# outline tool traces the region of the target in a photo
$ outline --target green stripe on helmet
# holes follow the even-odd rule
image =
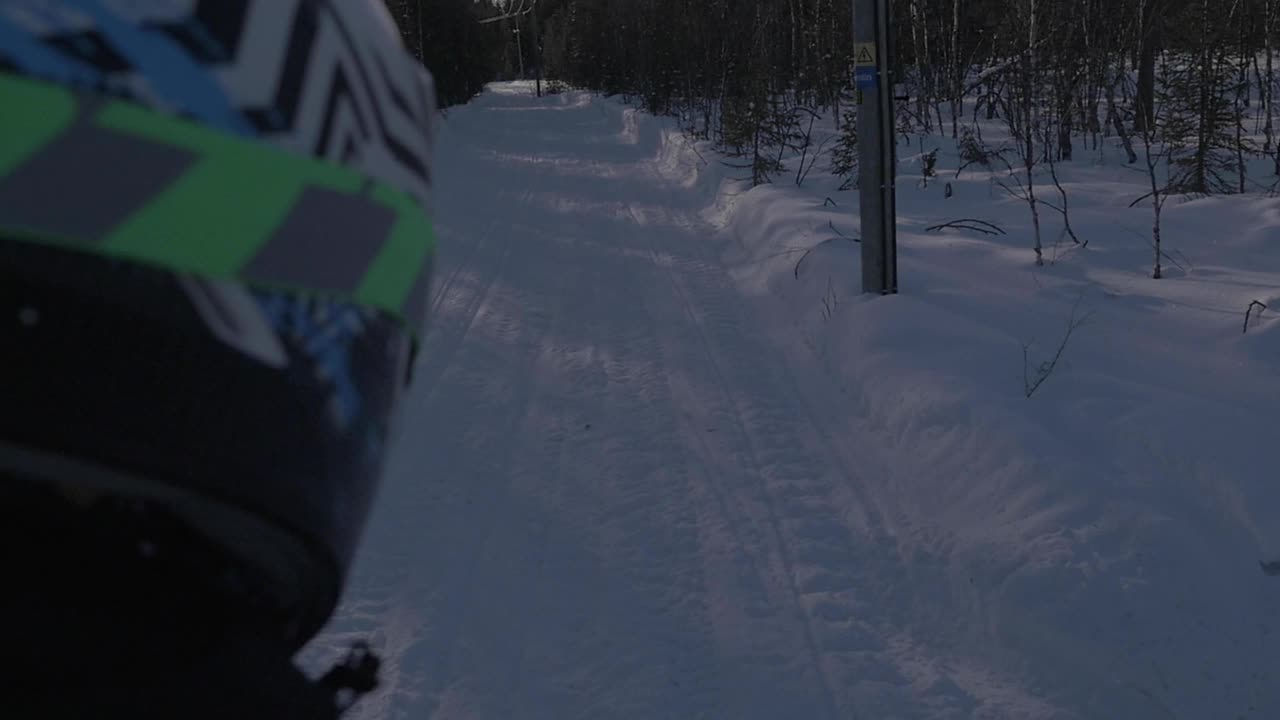
[[[0,139],[0,176],[7,174],[72,125],[76,115],[78,105],[69,94],[53,86],[15,80],[0,73],[0,107],[4,108],[0,115],[4,135]]]
[[[173,271],[242,282],[249,285],[336,296],[378,309],[407,322],[410,333],[418,333],[421,323],[410,298],[435,249],[430,220],[414,198],[385,183],[379,183],[357,171],[324,160],[292,153],[259,141],[232,136],[123,101],[114,101],[87,113],[74,94],[62,88],[0,73],[0,166],[0,231],[9,237],[65,247],[155,265]],[[52,142],[86,123],[106,131],[100,135],[108,143],[113,136],[136,144],[140,140],[187,153],[195,159],[101,237],[71,237],[54,223],[32,227],[30,218],[83,211],[109,192],[94,193],[84,187],[76,193],[43,192],[35,195],[56,204],[57,214],[22,213],[5,203],[3,178],[36,166],[43,172],[23,176],[73,177],[78,169],[60,153],[42,153]],[[297,224],[314,205],[301,200],[314,190],[336,193],[395,215],[390,229],[371,230],[369,237],[340,238],[345,242],[367,245],[367,252],[344,255],[369,258],[365,267],[345,268],[337,276],[357,279],[347,288],[333,288],[335,273],[294,234],[279,234],[287,220]],[[269,267],[279,268],[275,276],[252,263],[267,249],[273,250]],[[145,173],[145,167],[120,167],[118,174]],[[318,238],[317,247],[334,244],[332,238]],[[64,171],[49,164],[68,164]]]
[[[75,123],[6,175],[0,175],[0,215],[10,227],[37,228],[47,233],[76,238],[83,243],[100,242],[115,228],[149,202],[158,193],[188,171],[199,158],[183,149],[120,133],[82,120]]]
[[[104,250],[113,254],[150,261],[172,269],[224,277],[236,275],[259,252],[286,217],[306,187],[313,185],[357,195],[366,178],[342,167],[319,162],[219,133],[198,125],[176,121],[134,105],[114,102],[94,118],[99,125],[183,148],[202,157],[193,168],[107,237]]]
[[[430,220],[423,212],[413,212],[416,202],[408,196],[394,191],[385,186],[378,186],[372,193],[375,200],[397,209],[398,219],[382,252],[374,259],[356,292],[357,301],[379,307],[393,303],[403,312],[412,314],[413,309],[406,306],[422,268],[430,258],[434,245],[434,231]]]

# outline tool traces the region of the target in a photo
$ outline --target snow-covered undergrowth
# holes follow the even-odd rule
[[[1271,638],[1280,608],[1280,579],[1264,575],[1259,564],[1280,554],[1280,199],[1258,195],[1171,200],[1165,210],[1165,280],[1151,280],[1150,207],[1129,205],[1150,187],[1139,168],[1125,165],[1119,148],[1077,149],[1077,160],[1058,166],[1082,249],[1062,235],[1061,215],[1042,207],[1047,265],[1035,266],[1029,208],[998,185],[1005,173],[965,170],[950,138],[926,137],[925,148],[940,148],[936,178],[922,177],[917,138],[899,148],[899,296],[872,299],[860,295],[857,192],[836,192],[840,182],[819,165],[800,188],[788,174],[757,188],[736,180],[707,143],[692,143],[663,121],[644,119],[663,127],[655,161],[665,174],[704,194],[705,216],[722,228],[723,253],[741,287],[766,307],[804,392],[866,461],[867,481],[881,487],[914,584],[940,602],[930,618],[913,617],[903,633],[935,641],[935,662],[975,695],[986,685],[1027,687],[1054,717],[1263,718],[1280,714],[1280,638]],[[1001,233],[931,227],[964,218],[992,223]],[[992,668],[1004,678],[964,674],[965,666]],[[1058,203],[1047,177],[1040,194]],[[1029,711],[1029,696],[1006,707]]]

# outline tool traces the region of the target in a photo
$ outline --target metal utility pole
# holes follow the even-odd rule
[[[526,77],[521,35],[519,25],[519,21],[517,18],[516,25],[513,31],[517,40],[517,51],[519,62],[519,69],[520,77],[522,80]]]
[[[539,30],[538,13],[536,9],[537,4],[536,0],[531,8],[532,14],[533,48],[536,79],[536,96],[542,98],[542,64],[541,35]]]
[[[423,7],[423,0],[418,0],[416,7],[416,11],[418,30],[418,58],[421,64],[425,65],[425,50],[424,29],[423,16],[424,12]]]
[[[537,0],[531,0],[531,4],[526,9],[526,0],[520,0],[520,4],[515,9],[498,16],[481,19],[479,24],[486,24],[512,18],[516,19],[513,32],[517,40],[517,50],[520,66],[520,78],[524,80],[526,76],[520,28],[520,18],[524,15],[532,13],[534,41],[534,60],[536,75],[536,90],[538,98],[542,96],[542,61],[541,38],[536,10]]]
[[[896,146],[891,48],[890,0],[853,0],[853,13],[855,49],[855,83],[857,88],[862,270],[863,292],[879,294],[895,294],[897,290],[896,215]]]

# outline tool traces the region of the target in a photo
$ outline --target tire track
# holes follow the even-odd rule
[[[443,308],[460,277],[465,276],[472,262],[483,253],[499,224],[495,218],[477,241],[470,244],[470,250],[454,269],[437,293],[431,309],[432,323],[423,344],[423,355],[415,371],[416,382],[421,389],[415,392],[415,396],[429,401],[444,373],[450,366],[477,318],[494,284],[506,271],[513,249],[513,243],[504,243],[491,267],[481,269],[486,273],[459,311],[445,312]],[[525,190],[517,202],[525,203],[533,192]]]
[[[486,242],[498,225],[498,221],[494,219],[489,223],[476,241],[468,246],[468,251],[460,261],[456,263],[444,282],[438,287],[431,300],[428,317],[433,318],[438,317],[444,297],[448,294],[457,278],[478,252],[480,247]]]
[[[466,559],[454,563],[438,584],[446,599],[439,607],[444,629],[436,627],[437,634],[424,639],[435,659],[427,676],[443,680],[453,675],[451,656],[459,646],[461,628],[471,625],[478,604],[470,601],[489,545],[499,530],[513,479],[509,468],[515,445],[511,440],[520,427],[538,390],[534,379],[512,382],[511,363],[501,353],[477,343],[465,346],[452,363],[457,384],[447,385],[434,401],[441,415],[469,405],[489,430],[458,424],[454,418],[441,418],[454,429],[436,441],[446,448],[459,446],[465,448],[466,463],[445,463],[446,467],[466,468],[467,478],[455,478],[451,481],[468,483],[466,505],[473,508],[489,505],[489,512],[469,514],[490,519],[478,532],[457,533],[453,538],[469,537],[470,547],[457,554]],[[527,294],[511,289],[507,318],[521,317],[516,327],[515,354],[520,356],[534,353],[550,329],[551,315],[533,303]],[[451,374],[444,373],[441,380],[447,380]]]
[[[798,381],[768,337],[752,334],[754,318],[717,260],[678,187],[648,171],[642,151],[620,145],[590,103],[559,118],[551,134],[542,113],[500,112],[489,118],[504,132],[493,154],[474,142],[454,161],[467,163],[470,186],[454,193],[454,207],[485,232],[473,241],[446,232],[462,252],[430,302],[435,319],[419,368],[420,389],[405,420],[411,450],[397,459],[358,588],[361,597],[345,606],[350,628],[374,627],[386,635],[388,687],[356,709],[365,720],[440,718],[848,718],[888,707],[856,707],[858,681],[901,686],[863,618],[881,600],[891,548],[873,545],[883,521],[854,480],[853,464],[798,389]],[[593,167],[610,182],[572,184],[572,202],[551,209],[533,200],[533,188],[559,171]],[[536,136],[566,148],[533,164],[521,157]],[[618,200],[618,192],[666,204],[652,209]],[[477,195],[502,198],[504,224]]]
[[[416,574],[404,575],[388,622],[399,616],[414,616],[420,629],[414,643],[402,643],[398,657],[388,657],[389,664],[412,668],[412,688],[385,688],[384,693],[411,692],[416,697],[413,705],[433,712],[445,696],[445,683],[456,676],[457,654],[466,650],[461,631],[474,623],[472,595],[481,574],[481,561],[498,530],[513,478],[509,471],[515,445],[510,439],[518,432],[537,391],[536,378],[511,372],[521,358],[534,353],[550,330],[552,315],[534,296],[508,284],[494,291],[512,253],[510,246],[502,253],[503,264],[493,269],[444,337],[450,342],[442,350],[440,338],[429,351],[438,364],[433,381],[407,422],[405,443],[417,443],[416,451],[403,454],[390,483],[395,491],[379,501],[386,509],[378,524],[384,537],[415,538],[416,547],[400,547],[404,558],[379,558],[374,565],[396,567],[415,561],[433,569],[429,578]],[[459,423],[453,413],[460,407],[470,408],[481,423]],[[483,324],[495,330],[497,338],[472,335],[471,330]],[[397,547],[397,543],[372,541],[378,547]],[[473,518],[486,517],[489,521],[476,528]],[[474,509],[488,505],[491,512],[477,513]],[[357,715],[365,718],[385,720],[381,715]]]
[[[726,374],[703,317],[696,311],[688,289],[673,265],[674,256],[663,257],[653,242],[653,234],[646,234],[655,265],[663,268],[678,303],[697,333],[706,362],[713,371],[722,401],[730,409],[734,433],[749,462],[743,476],[757,476],[765,485],[766,500],[763,505],[769,536],[769,544],[779,557],[794,606],[803,620],[802,632],[807,653],[819,676],[819,684],[823,697],[823,709],[827,717],[836,718],[842,714],[825,664],[819,635],[814,629],[809,609],[803,601],[806,594],[805,584],[799,580],[799,568],[781,520],[776,511],[776,502],[771,491],[769,476],[779,473],[779,466],[789,460],[780,454],[764,455],[770,448],[763,448],[745,417],[738,397]],[[710,318],[717,327],[726,327],[730,321],[728,314],[720,311],[721,304],[707,305],[700,297],[699,308],[715,307],[706,314],[723,313]],[[706,275],[705,265],[676,260],[697,275]],[[637,225],[646,225],[633,204],[625,208]],[[771,417],[768,429],[775,430],[785,427],[785,417],[781,422]],[[792,478],[804,477],[806,470],[786,474]],[[741,385],[761,390],[761,384],[749,382]],[[760,356],[752,354],[753,359],[758,360]]]
[[[805,433],[815,441],[813,447],[836,472],[835,482],[823,484],[819,493],[808,498],[802,488],[791,488],[780,494],[792,501],[807,501],[824,508],[843,508],[853,516],[853,525],[840,518],[821,531],[821,524],[810,524],[804,532],[815,537],[839,533],[844,539],[837,548],[818,552],[815,560],[827,555],[857,569],[858,586],[867,590],[833,603],[828,597],[815,604],[814,613],[820,620],[845,622],[866,614],[857,632],[842,632],[833,645],[850,647],[865,645],[868,653],[855,653],[848,665],[865,668],[871,672],[845,673],[841,684],[858,682],[861,677],[892,678],[893,685],[904,686],[925,667],[939,668],[945,676],[947,663],[927,639],[914,632],[902,611],[931,601],[912,588],[936,588],[938,578],[921,575],[934,571],[920,564],[920,538],[913,537],[914,545],[903,544],[910,526],[902,523],[904,512],[893,497],[891,488],[869,488],[866,477],[888,477],[887,462],[866,442],[858,444],[863,453],[855,463],[814,408],[815,397],[802,387],[784,348],[779,348],[777,360],[759,365],[778,370],[766,385],[787,391],[781,394],[797,412],[783,414],[801,418]],[[722,308],[717,317],[737,318],[742,298],[708,242],[690,242],[687,247],[702,250],[682,263],[700,281],[690,286],[711,291],[696,302],[697,307]],[[923,714],[935,712],[938,706],[953,705],[955,698],[943,685],[937,695],[914,689],[895,699],[899,704],[912,703]],[[694,236],[700,223],[677,211],[663,214],[665,218]],[[681,198],[672,194],[661,208],[680,208]],[[816,589],[827,581],[820,574],[811,580]],[[929,553],[939,539],[934,538],[923,551]],[[840,591],[843,583],[836,574],[835,590]],[[732,363],[743,355],[727,353]],[[726,338],[725,347],[732,347],[733,341]],[[727,338],[740,335],[735,329]]]
[[[572,436],[572,409],[555,381],[563,376],[576,377],[589,369],[589,364],[576,357],[564,340],[567,321],[579,320],[584,300],[575,293],[591,286],[590,277],[564,277],[563,268],[576,266],[560,256],[573,252],[574,244],[558,244],[550,238],[538,244],[544,282],[534,283],[546,297],[540,303],[549,306],[555,299],[549,330],[535,350],[529,367],[509,369],[538,378],[538,391],[528,406],[519,429],[510,438],[517,447],[505,472],[512,479],[506,493],[511,499],[494,515],[493,526],[507,531],[494,534],[490,556],[502,564],[485,575],[489,586],[478,594],[485,597],[504,597],[493,606],[494,616],[485,618],[483,629],[495,642],[480,650],[496,669],[491,673],[470,681],[467,713],[503,718],[526,717],[537,714],[538,702],[522,700],[524,695],[542,679],[537,659],[548,654],[536,645],[537,630],[555,604],[555,597],[565,589],[552,583],[547,570],[560,511],[573,500],[566,497],[565,480],[566,453]]]
[[[711,258],[712,244],[696,233],[701,223],[666,209],[682,207],[674,196],[660,207],[657,220],[683,230],[666,234],[683,244],[667,243],[671,277],[687,312],[696,318],[704,338],[703,347],[716,365],[726,397],[737,416],[736,425],[752,446],[752,463],[759,465],[770,508],[765,515],[786,552],[792,592],[804,613],[815,656],[820,658],[834,706],[844,713],[860,709],[869,713],[886,691],[864,683],[885,684],[927,714],[938,709],[929,696],[907,688],[914,671],[901,663],[917,664],[928,655],[922,646],[910,652],[901,644],[918,645],[902,622],[901,610],[921,600],[913,596],[902,568],[910,567],[893,524],[892,499],[867,487],[860,477],[880,466],[872,457],[866,469],[856,470],[801,388],[783,353],[745,333],[743,299],[718,261]],[[887,638],[895,638],[896,648],[886,647]]]
[[[567,406],[560,426],[578,428],[559,486],[540,490],[553,498],[553,515],[572,518],[572,525],[584,534],[576,542],[608,562],[608,577],[602,578],[590,558],[576,558],[562,533],[540,590],[543,629],[524,651],[555,670],[540,677],[535,696],[516,707],[555,707],[557,696],[547,687],[579,688],[568,706],[582,709],[568,715],[583,717],[724,717],[726,708],[742,708],[729,716],[746,716],[751,710],[722,666],[736,658],[727,657],[710,630],[721,608],[710,605],[706,575],[711,570],[704,526],[715,511],[705,492],[708,472],[680,429],[662,341],[668,329],[653,322],[652,297],[661,275],[641,257],[586,241],[572,251],[577,255],[590,252],[593,275],[567,278],[564,284],[580,293],[576,302],[579,337],[591,350],[586,353],[564,350],[559,367],[572,389],[557,400]],[[604,584],[610,610],[577,603]],[[584,658],[609,658],[594,667],[584,667]],[[582,672],[600,675],[597,682],[583,683]],[[775,677],[755,677],[757,690]],[[627,298],[621,308],[609,298]],[[561,719],[549,711],[540,716]]]
[[[617,295],[631,299],[626,307],[595,302],[589,309],[605,350],[599,365],[608,417],[590,465],[598,472],[599,502],[581,509],[583,526],[590,528],[602,555],[619,574],[614,592],[622,594],[619,631],[633,643],[629,649],[614,652],[612,685],[626,693],[609,698],[614,704],[610,717],[714,717],[718,714],[720,679],[715,645],[706,626],[708,611],[698,543],[698,518],[691,497],[689,457],[678,434],[659,337],[659,329],[646,305],[653,287],[652,270],[630,258],[610,258],[617,270],[597,274],[592,281],[598,296]],[[581,717],[599,717],[598,713],[584,713]]]
[[[466,706],[467,713],[488,717],[519,717],[525,709],[518,701],[529,647],[528,639],[538,621],[529,604],[521,600],[542,584],[551,520],[536,501],[559,484],[566,434],[555,429],[563,420],[547,408],[555,391],[536,368],[558,349],[555,343],[572,300],[564,294],[523,294],[516,306],[545,313],[546,331],[527,347],[535,370],[525,373],[519,365],[506,365],[505,373],[528,376],[530,391],[512,418],[511,432],[499,432],[510,452],[492,459],[493,476],[506,478],[506,482],[485,495],[491,506],[486,527],[476,545],[467,588],[464,612],[446,611],[464,639],[453,642],[461,664],[477,668],[468,673],[455,671],[456,664],[442,667],[446,677],[462,681],[448,691],[460,695],[444,701]],[[549,279],[551,269],[561,264],[547,258],[531,268],[531,278]],[[520,326],[528,322],[528,315],[521,315],[519,324],[500,324],[500,333],[509,338],[520,334]],[[545,283],[531,283],[533,287],[547,288]]]
[[[697,259],[677,263],[687,281],[685,298],[707,333],[723,371],[730,379],[729,399],[752,446],[769,499],[769,517],[787,554],[791,587],[804,614],[837,709],[859,711],[851,687],[869,676],[900,684],[907,682],[877,654],[884,650],[882,630],[869,624],[891,600],[881,594],[894,585],[884,573],[895,565],[886,565],[881,543],[887,539],[865,499],[848,493],[857,478],[830,445],[824,428],[796,393],[790,374],[780,379],[773,353],[761,347],[755,352],[742,351],[752,344],[735,317],[736,298],[721,270]]]

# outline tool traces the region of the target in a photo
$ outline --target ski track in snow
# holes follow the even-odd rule
[[[856,462],[841,456],[799,396],[780,352],[756,333],[750,309],[717,259],[715,231],[654,163],[656,137],[643,137],[629,112],[599,106],[488,95],[471,125],[443,138],[439,224],[441,270],[404,439],[367,534],[365,548],[330,640],[372,632],[387,660],[383,688],[352,711],[360,719],[439,717],[862,717],[852,692],[859,683],[909,683],[887,660],[882,634],[861,611],[883,600],[869,595],[862,575],[896,571],[879,515],[860,496]]]
[[[360,720],[486,718],[771,718],[1053,720],[1276,717],[1275,579],[1258,572],[1257,560],[1280,557],[1271,466],[1280,324],[1270,311],[1241,334],[1239,311],[1252,297],[1277,307],[1273,198],[1208,198],[1171,206],[1170,242],[1203,264],[1174,279],[1148,282],[1146,250],[1122,231],[1146,217],[1114,199],[1142,189],[1105,162],[1070,167],[1074,224],[1096,241],[1069,261],[1033,271],[1025,244],[1026,209],[992,194],[987,178],[958,178],[951,201],[939,185],[900,186],[900,254],[914,289],[870,304],[857,297],[858,256],[842,243],[821,243],[851,224],[850,209],[825,197],[839,180],[738,189],[710,148],[621,103],[575,91],[536,100],[522,84],[501,84],[451,115],[439,138],[438,267],[431,321],[401,437],[336,618],[299,659],[309,670],[324,667],[352,640],[369,637],[384,658],[383,685],[349,714]],[[1020,344],[1052,351],[1068,314],[1078,305],[1094,319],[1073,338],[1063,365],[1033,402],[1024,397]],[[960,211],[1000,222],[1011,236],[984,239],[920,229]],[[821,242],[800,273],[794,254]]]
[[[628,111],[563,96],[539,100],[490,92],[441,138],[438,228],[441,258],[432,318],[401,440],[342,607],[315,653],[370,633],[385,659],[384,686],[351,713],[357,720],[485,718],[969,718],[974,700],[927,668],[933,661],[901,614],[918,605],[897,540],[891,494],[874,492],[875,462],[836,437],[801,393],[784,354],[763,334],[753,301],[741,295],[719,259],[717,234],[690,193],[660,171],[657,143]]]

